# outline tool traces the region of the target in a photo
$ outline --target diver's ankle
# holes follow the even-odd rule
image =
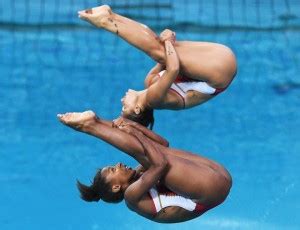
[[[87,133],[91,132],[95,126],[96,122],[97,124],[97,119],[95,116],[95,118],[88,120],[84,121],[80,126],[79,128],[78,126],[79,130],[79,131]]]
[[[110,15],[102,17],[97,24],[98,29],[99,28],[102,28],[107,30],[113,33],[119,34],[118,33],[118,22],[115,20],[114,13],[111,13]]]

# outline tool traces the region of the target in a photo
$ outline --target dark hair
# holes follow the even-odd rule
[[[77,180],[77,188],[79,189],[81,198],[86,201],[89,202],[95,201],[97,202],[101,199],[106,202],[111,203],[118,203],[122,201],[124,197],[124,193],[120,190],[119,192],[114,192],[111,190],[111,186],[109,182],[107,182],[105,177],[103,177],[101,173],[102,169],[99,169],[94,178],[93,183],[89,186],[82,184],[81,182]]]
[[[140,114],[134,114],[128,115],[125,117],[140,124],[146,127],[150,126],[149,127],[149,129],[153,130],[152,129],[154,125],[154,110],[152,109],[145,109],[143,112],[142,110]]]

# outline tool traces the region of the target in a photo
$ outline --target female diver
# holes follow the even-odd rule
[[[66,125],[78,131],[97,137],[123,151],[134,158],[142,165],[134,170],[120,163],[114,166],[105,167],[99,170],[95,176],[92,185],[86,186],[78,181],[78,188],[80,191],[82,199],[89,201],[98,201],[101,199],[106,202],[112,203],[116,203],[120,202],[124,199],[129,209],[144,217],[157,222],[166,223],[173,223],[186,221],[198,217],[208,210],[222,203],[226,198],[230,190],[232,183],[231,177],[227,170],[220,165],[213,161],[195,154],[185,151],[169,148],[166,140],[143,126],[137,123],[124,118],[120,118],[112,123],[98,118],[93,111],[87,111],[82,113],[69,113],[62,115],[58,115],[59,120]]]
[[[105,5],[78,12],[80,18],[89,22],[98,28],[102,28],[119,36],[132,45],[136,47],[144,52],[157,62],[145,78],[145,90],[139,91],[129,90],[121,101],[123,105],[122,114],[125,117],[138,122],[146,126],[153,123],[153,109],[166,109],[177,110],[191,108],[207,101],[226,89],[233,79],[236,73],[236,60],[232,51],[227,47],[221,44],[205,42],[179,41],[175,41],[175,33],[169,30],[163,31],[159,37],[150,29],[144,25],[122,16],[113,12],[109,6]]]

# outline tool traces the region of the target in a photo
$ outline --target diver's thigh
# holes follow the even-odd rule
[[[205,198],[210,195],[211,188],[216,184],[211,182],[214,181],[218,178],[218,173],[206,164],[197,164],[188,159],[185,159],[177,156],[167,155],[167,159],[169,164],[169,168],[164,178],[164,184],[168,187],[173,191],[182,195],[195,199]]]

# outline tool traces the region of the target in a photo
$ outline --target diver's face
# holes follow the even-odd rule
[[[135,108],[137,104],[138,98],[138,92],[133,90],[129,89],[126,93],[124,97],[121,100],[122,106],[123,104],[122,111],[122,115],[126,117],[127,116],[135,113]]]
[[[134,176],[136,172],[136,171],[129,167],[121,163],[119,163],[114,166],[110,166],[103,168],[101,172],[102,176],[106,178],[106,181],[112,185],[117,184],[122,185],[127,184],[131,181]]]

